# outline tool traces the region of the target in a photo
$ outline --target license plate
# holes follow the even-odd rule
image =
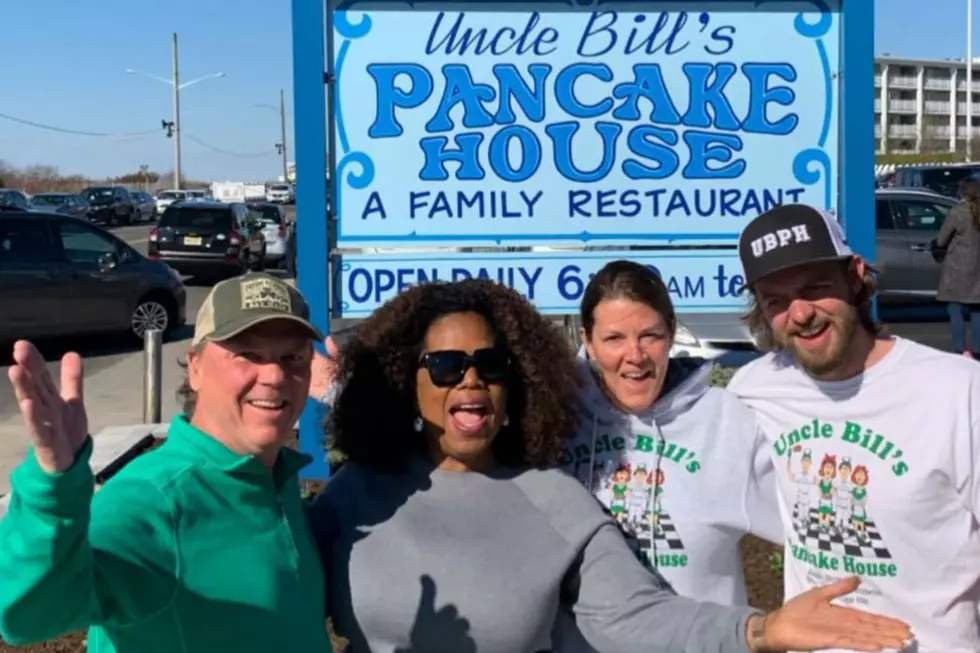
[[[183,241],[184,244],[190,246],[200,246],[202,243],[202,237],[185,237]]]

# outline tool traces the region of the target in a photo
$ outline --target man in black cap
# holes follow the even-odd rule
[[[765,355],[738,371],[728,387],[753,409],[770,443],[778,480],[778,491],[787,542],[784,579],[786,600],[814,587],[855,573],[863,578],[862,591],[844,599],[853,606],[905,620],[917,635],[916,651],[980,652],[980,528],[980,366],[967,359],[884,333],[871,312],[875,289],[874,270],[850,249],[835,216],[805,205],[787,205],[774,208],[753,220],[742,232],[738,246],[751,307],[746,319]],[[813,462],[811,481],[822,502],[801,509],[795,500],[802,467],[800,452],[808,452]],[[848,460],[846,479],[838,471],[838,461]]]

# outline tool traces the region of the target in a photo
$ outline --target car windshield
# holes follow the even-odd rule
[[[249,208],[252,214],[252,217],[258,220],[265,225],[273,225],[277,226],[282,224],[282,219],[280,214],[276,207],[272,206],[257,206]]]
[[[185,196],[183,192],[175,191],[164,191],[157,195],[158,199],[165,200],[174,200],[181,199]]]
[[[0,190],[0,206],[13,206],[17,204],[17,197],[13,192],[9,191],[4,191]]]
[[[288,191],[290,190],[289,186],[285,185],[272,185],[271,187],[270,185],[270,190],[275,191]]]
[[[45,194],[47,195],[37,195],[32,198],[32,202],[36,205],[45,206],[59,206],[65,204],[67,201],[68,195]]]
[[[94,188],[88,189],[83,193],[83,197],[90,201],[97,200],[110,199],[113,197],[114,189],[110,187],[106,188]]]
[[[203,229],[213,230],[230,229],[232,224],[232,212],[227,209],[179,206],[172,206],[165,211],[159,222],[160,227]]]
[[[975,175],[980,174],[980,168],[973,166],[965,166],[953,168],[940,168],[923,171],[923,185],[936,191],[942,194],[954,197],[958,196],[958,185],[961,180]]]

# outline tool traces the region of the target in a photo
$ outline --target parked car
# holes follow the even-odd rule
[[[31,202],[35,210],[57,213],[88,220],[91,207],[80,195],[68,193],[42,193],[32,196]]]
[[[183,190],[165,190],[158,193],[155,198],[156,210],[158,216],[160,215],[173,203],[187,198],[187,192]]]
[[[0,188],[0,207],[14,207],[27,210],[31,209],[33,205],[27,195],[20,191],[12,189],[6,189]]]
[[[919,188],[906,188],[891,187],[876,190],[876,217],[878,284],[878,296],[880,304],[900,304],[931,303],[935,301],[942,266],[932,256],[930,243],[935,238],[949,210],[957,203],[957,199]]]
[[[261,230],[265,239],[266,247],[265,261],[267,266],[280,267],[285,265],[289,256],[294,256],[295,252],[290,251],[294,248],[294,240],[291,236],[293,227],[287,223],[285,213],[281,206],[270,203],[249,203],[250,216],[261,225]]]
[[[116,236],[82,219],[51,212],[14,210],[0,210],[0,312],[0,342],[18,339],[123,332],[138,340],[148,328],[160,329],[167,335],[186,323],[186,293],[178,275],[165,264],[150,260]]]
[[[93,222],[110,226],[121,225],[132,225],[137,218],[136,208],[132,197],[128,190],[119,186],[95,186],[87,188],[80,193],[81,197],[87,201],[91,208],[89,215]]]
[[[135,211],[139,221],[153,221],[156,216],[156,204],[153,198],[146,192],[138,190],[136,191],[130,191],[134,204]]]
[[[266,201],[270,203],[285,204],[291,204],[295,202],[295,193],[291,184],[269,184],[266,190]]]
[[[928,190],[953,198],[958,197],[958,184],[963,179],[980,173],[980,164],[950,164],[934,166],[911,166],[897,169],[887,185],[893,187]]]
[[[163,261],[183,274],[202,277],[233,276],[247,271],[264,269],[266,243],[260,225],[250,218],[247,205],[240,203],[222,203],[214,201],[188,200],[171,204],[160,218],[158,225],[149,232],[148,257]]]

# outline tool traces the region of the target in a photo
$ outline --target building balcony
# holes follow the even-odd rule
[[[889,138],[915,138],[917,135],[917,130],[915,125],[890,125],[888,131]]]
[[[930,138],[941,138],[946,139],[950,137],[951,133],[951,128],[948,126],[927,126],[925,130],[926,136]]]
[[[908,77],[896,76],[889,79],[888,84],[890,88],[902,88],[913,89],[917,88],[917,77]]]
[[[924,88],[928,90],[950,90],[951,86],[951,80],[948,78],[931,78],[927,76],[924,81]]]
[[[966,102],[961,102],[957,104],[957,115],[965,115],[967,111],[967,106]],[[972,107],[971,113],[975,116],[980,116],[980,103],[973,102]]]
[[[951,102],[933,101],[926,101],[924,104],[924,110],[926,113],[935,114],[948,115],[951,110]]]
[[[900,113],[913,114],[917,112],[917,104],[915,100],[889,100],[888,107],[889,112]]]

